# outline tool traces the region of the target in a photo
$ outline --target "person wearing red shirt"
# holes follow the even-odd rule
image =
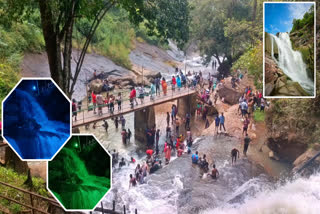
[[[176,79],[173,75],[172,78],[172,90],[175,91],[175,85],[177,84]]]
[[[95,92],[94,94],[93,90],[91,95],[93,104],[94,114],[96,114],[96,108],[97,102]]]
[[[135,100],[136,105],[138,105],[138,103],[136,97],[136,91],[134,87],[133,87],[131,91],[129,96],[132,107],[133,107],[133,103]]]

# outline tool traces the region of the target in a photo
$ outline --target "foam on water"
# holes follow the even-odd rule
[[[273,189],[263,187],[261,191],[254,196],[250,196],[246,198],[245,202],[241,204],[226,204],[214,209],[209,209],[201,213],[206,214],[212,213],[219,214],[318,214],[320,209],[320,172],[319,174],[314,175],[309,178],[297,178],[297,179],[278,186]],[[235,191],[240,191],[241,186],[240,188]]]

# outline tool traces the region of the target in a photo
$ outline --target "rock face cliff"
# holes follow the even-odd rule
[[[302,87],[301,87],[299,83],[293,81],[286,75],[284,73],[279,67],[274,59],[274,58],[278,59],[279,55],[279,52],[277,44],[272,36],[266,32],[265,35],[265,95],[268,96],[309,96]],[[271,56],[273,51],[273,57]],[[273,45],[273,50],[272,48]]]
[[[319,110],[313,106],[313,99],[278,99],[272,101],[271,106],[267,112],[266,119],[266,123],[268,130],[268,137],[267,144],[274,152],[278,154],[281,159],[292,162],[304,152],[306,151],[309,146],[320,141],[320,119]]]

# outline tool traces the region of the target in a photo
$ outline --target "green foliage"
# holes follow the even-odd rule
[[[265,119],[265,112],[260,112],[260,111],[258,108],[254,113],[254,120],[257,122],[263,122]]]
[[[164,49],[168,49],[168,42],[162,38],[160,36],[160,38],[154,35],[149,33],[149,31],[145,25],[145,23],[140,23],[140,25],[135,27],[136,36],[138,41],[141,42],[145,41],[146,42],[152,45],[154,45]]]
[[[262,42],[258,42],[256,46],[255,47],[248,50],[233,64],[232,70],[238,69],[243,70],[247,70],[249,75],[254,78],[254,83],[257,89],[262,89],[263,85],[262,80],[263,82],[263,49]]]
[[[7,183],[19,188],[26,189],[26,186],[23,184],[27,177],[26,175],[19,174],[11,169],[6,168],[4,167],[0,167],[0,181]],[[28,203],[29,199],[29,195],[25,194],[20,191],[0,185],[0,190],[1,194],[4,194],[5,196],[23,203]],[[50,195],[48,191],[47,193],[45,182],[43,179],[33,177],[32,179],[33,183],[33,187],[32,191],[41,195],[47,197]],[[10,202],[1,198],[0,199],[0,210],[2,206],[10,210],[11,213],[18,213],[22,210],[21,206],[14,203],[10,203]],[[36,199],[34,203],[41,203],[38,201]]]
[[[131,68],[131,65],[129,57],[130,51],[134,48],[134,44],[135,34],[134,29],[132,25],[129,21],[127,12],[122,9],[115,9],[106,15],[101,22],[92,40],[90,50],[105,56],[109,57],[112,61],[129,69]],[[75,23],[75,32],[73,37],[74,41],[74,46],[80,49],[83,45],[85,37],[88,33],[90,27],[90,23],[88,19],[83,19],[80,21]]]
[[[301,29],[306,27],[312,27],[313,29],[314,23],[314,6],[312,6],[309,11],[305,13],[302,19],[294,19],[293,22],[293,26],[291,30],[291,32],[293,32]]]
[[[206,56],[206,63],[210,62],[212,56],[218,59],[219,56],[225,56],[229,63],[234,62],[248,47],[252,47],[256,42],[256,40],[262,38],[262,1],[256,1],[252,0],[248,1],[236,1],[228,0],[224,1],[212,0],[193,0],[191,3],[194,9],[191,13],[192,20],[191,25],[194,26],[191,30],[192,36],[193,39],[199,41],[199,45],[201,53]],[[257,6],[254,10],[255,1]]]

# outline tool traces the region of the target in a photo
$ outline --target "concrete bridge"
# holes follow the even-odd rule
[[[150,96],[145,96],[143,104],[142,105],[138,97],[137,100],[139,104],[134,106],[132,110],[130,103],[129,98],[122,100],[122,107],[121,111],[118,111],[118,106],[115,102],[113,115],[110,113],[107,106],[102,107],[102,115],[98,115],[98,108],[95,115],[92,108],[82,110],[77,112],[77,121],[73,120],[72,125],[73,128],[91,124],[100,121],[117,117],[133,112],[135,113],[135,119],[134,123],[135,127],[135,135],[136,139],[145,140],[145,132],[146,128],[152,127],[155,123],[155,117],[154,106],[174,100],[178,100],[178,116],[184,117],[187,112],[194,113],[196,107],[195,102],[196,98],[195,97],[197,92],[196,88],[186,87],[187,88],[182,87],[179,91],[177,88],[174,90],[168,88],[167,94],[165,97],[162,92],[156,96],[154,100],[150,100]]]

